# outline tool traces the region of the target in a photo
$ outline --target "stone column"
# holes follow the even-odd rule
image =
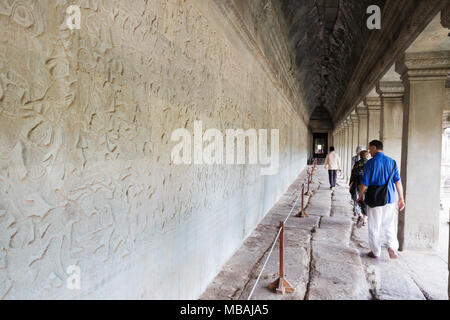
[[[401,81],[381,81],[377,86],[377,92],[380,94],[382,103],[381,112],[381,127],[380,138],[384,145],[385,154],[395,159],[400,169],[401,165],[402,131],[403,123],[403,107],[404,87]]]
[[[448,102],[447,107],[444,112],[444,126],[446,126],[446,122],[450,123],[450,71],[447,75],[446,85],[448,97]],[[441,13],[441,22],[442,26],[448,29],[450,29],[450,3]],[[448,294],[450,298],[450,278],[449,276],[448,285]],[[447,261],[450,261],[450,233],[449,236],[449,247],[448,254],[449,260]],[[448,269],[450,273],[450,264],[448,264]],[[448,111],[448,113],[445,112]]]
[[[350,116],[347,120],[348,134],[347,146],[346,155],[346,181],[348,182],[350,178],[351,172],[351,158],[353,151],[352,153],[353,139],[353,123],[351,118]]]
[[[359,145],[359,118],[357,114],[355,113],[351,115],[351,117],[353,125],[353,136],[352,143],[351,158],[356,155],[356,150]],[[350,172],[352,169],[352,163],[350,163]]]
[[[340,126],[338,126],[340,125],[336,126],[336,145],[335,143],[336,153],[339,154],[340,154],[341,150],[341,137]]]
[[[344,149],[345,131],[343,126],[342,123],[339,126],[339,147],[338,154],[341,159],[342,173],[342,178],[343,176],[343,162],[342,164],[343,159]]]
[[[399,237],[401,249],[436,249],[439,240],[440,185],[441,159],[443,110],[447,100],[445,84],[447,74],[450,70],[450,51],[439,51],[441,52],[406,53],[396,65],[396,71],[402,75],[405,91],[401,176],[405,189],[406,210],[399,217]]]
[[[346,140],[347,134],[346,125],[345,121],[341,123],[341,127],[342,133],[341,132],[342,138],[342,146],[340,155],[341,159],[342,173],[342,178],[345,179],[345,160],[346,144]]]
[[[368,110],[368,142],[375,140],[380,140],[381,120],[381,98],[379,97],[370,96],[365,98],[365,104]]]
[[[341,122],[339,129],[340,142],[339,143],[339,158],[340,156],[342,161],[342,156],[344,153],[344,139],[345,133],[344,128]],[[342,163],[341,164],[342,166]]]
[[[368,142],[369,144],[368,137],[368,110],[366,106],[362,103],[357,107],[356,111],[359,119],[359,126],[358,130],[359,134],[358,141],[359,141],[359,145],[368,149]]]
[[[348,121],[350,120],[345,120],[344,124],[345,132],[344,151],[342,157],[342,163],[344,175],[344,179],[347,180],[348,176],[348,162],[349,164],[348,158],[349,150],[350,150],[352,131],[352,127],[351,122]]]
[[[337,136],[337,132],[335,131],[334,130],[333,137],[333,143],[331,145],[335,147],[336,150],[337,148],[338,140]],[[328,147],[329,149],[330,144]],[[329,152],[329,150],[326,151]]]

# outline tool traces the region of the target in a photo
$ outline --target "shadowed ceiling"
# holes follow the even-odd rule
[[[281,0],[281,9],[289,28],[289,43],[295,55],[295,69],[303,91],[306,95],[307,106],[309,115],[313,115],[315,108],[326,109],[331,116],[335,113],[362,55],[364,49],[372,32],[377,32],[377,30],[369,30],[365,24],[369,15],[365,12],[370,5],[378,5],[382,10],[385,0]]]

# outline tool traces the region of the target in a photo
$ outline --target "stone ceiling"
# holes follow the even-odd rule
[[[353,71],[358,63],[371,32],[366,26],[367,16],[366,11],[368,6],[375,4],[383,7],[385,1],[361,0],[356,1],[348,0],[282,0],[281,8],[285,19],[290,29],[288,36],[291,48],[295,53],[295,64],[297,75],[303,90],[306,94],[309,115],[311,115],[317,107],[325,107],[331,115],[337,111],[337,106],[352,76]]]
[[[327,110],[333,123],[337,123],[349,114],[357,103],[374,88],[376,83],[389,69],[395,61],[417,37],[437,14],[441,10],[448,4],[448,0],[282,0],[278,0],[282,16],[288,28],[288,37],[289,45],[295,59],[294,67],[302,92],[305,95],[309,117],[318,108]],[[381,30],[369,30],[366,25],[368,17],[367,8],[371,5],[377,5],[382,9]]]

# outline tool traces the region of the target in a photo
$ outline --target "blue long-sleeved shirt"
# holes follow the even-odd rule
[[[364,167],[364,172],[362,182],[367,187],[374,185],[375,186],[382,186],[386,184],[388,178],[392,171],[395,161],[389,157],[380,152],[368,161]],[[388,185],[388,196],[387,203],[391,204],[395,202],[395,183],[400,182],[400,177],[399,173],[398,166],[396,166],[392,177]]]

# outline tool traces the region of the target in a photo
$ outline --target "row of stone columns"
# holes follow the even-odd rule
[[[379,97],[367,97],[364,102],[360,104],[352,114],[338,126],[333,134],[338,154],[341,156],[342,162],[343,174],[344,178],[348,180],[350,177],[352,167],[351,158],[356,155],[356,150],[358,146],[367,149],[370,141],[375,139],[380,140],[381,112],[381,101]]]
[[[333,134],[337,150],[342,159],[344,179],[348,182],[351,172],[351,159],[355,154],[357,146],[368,148],[369,141],[380,140],[384,143],[384,153],[397,161],[405,191],[406,210],[399,214],[399,231],[400,249],[436,249],[439,240],[440,184],[443,120],[444,111],[450,103],[448,90],[444,84],[450,71],[450,51],[405,53],[396,64],[395,70],[402,78],[398,81],[380,80],[372,94],[359,103],[349,117],[337,125]]]
[[[437,248],[439,237],[440,187],[443,117],[443,113],[446,106],[449,102],[445,82],[450,69],[450,51],[405,54],[401,61],[396,66],[396,71],[400,73],[405,89],[405,98],[404,105],[401,162],[401,176],[405,190],[407,205],[405,213],[400,215],[399,224],[399,237],[403,248]]]

